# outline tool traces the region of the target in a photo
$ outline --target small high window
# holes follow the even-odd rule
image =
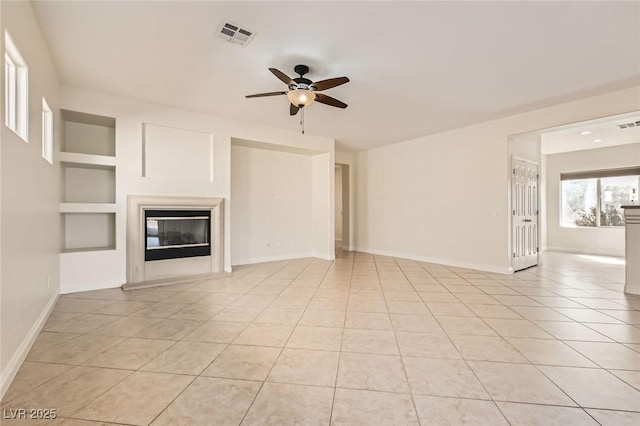
[[[5,125],[19,136],[26,142],[28,141],[28,69],[17,48],[13,42],[9,34],[5,30],[5,51],[4,55],[5,61]]]
[[[45,160],[52,164],[53,164],[53,115],[51,109],[43,96],[42,101],[42,155]]]

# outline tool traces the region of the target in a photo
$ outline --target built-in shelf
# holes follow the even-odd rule
[[[90,253],[101,252],[106,252],[115,250],[115,246],[111,247],[87,247],[83,248],[67,249],[63,248],[61,251],[61,254],[68,254],[85,253],[92,252]]]
[[[116,157],[112,156],[99,155],[89,154],[70,152],[61,152],[59,157],[61,162],[64,166],[65,164],[74,165],[82,165],[86,166],[91,165],[95,166],[116,167]]]
[[[67,163],[62,163],[61,172],[61,182],[62,184],[61,203],[115,203],[115,167],[109,166],[89,164]]]
[[[115,177],[117,164],[116,160],[115,127],[116,122],[114,118],[73,111],[62,110],[64,138],[60,155],[62,188],[60,205],[62,245],[61,252],[65,254],[90,252],[115,250],[116,231],[115,227],[116,197]]]
[[[115,148],[115,118],[101,116],[73,111],[63,110],[62,113],[65,137],[63,143],[62,151],[69,153],[75,153],[115,157],[116,153]]]
[[[62,214],[61,226],[62,240],[61,252],[91,251],[115,249],[115,213],[107,212],[67,212]]]
[[[115,213],[116,209],[116,203],[60,203],[60,212],[63,213]]]

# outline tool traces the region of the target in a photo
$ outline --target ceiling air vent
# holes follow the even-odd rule
[[[636,127],[640,127],[640,121],[636,121],[634,122],[633,122],[621,124],[618,125],[620,129],[623,129]]]
[[[224,21],[219,27],[217,33],[219,37],[231,43],[236,44],[241,46],[245,46],[255,37],[255,33],[246,29],[242,28],[238,25],[232,22]]]

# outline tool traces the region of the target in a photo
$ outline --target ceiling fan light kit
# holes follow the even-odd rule
[[[307,89],[294,89],[287,92],[287,96],[292,105],[296,106],[300,108],[310,105],[315,99],[315,94],[311,90]]]

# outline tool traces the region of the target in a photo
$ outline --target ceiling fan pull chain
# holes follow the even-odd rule
[[[305,131],[304,130],[304,119],[305,113],[304,108],[301,108],[301,121],[300,121],[302,133],[304,136]]]

